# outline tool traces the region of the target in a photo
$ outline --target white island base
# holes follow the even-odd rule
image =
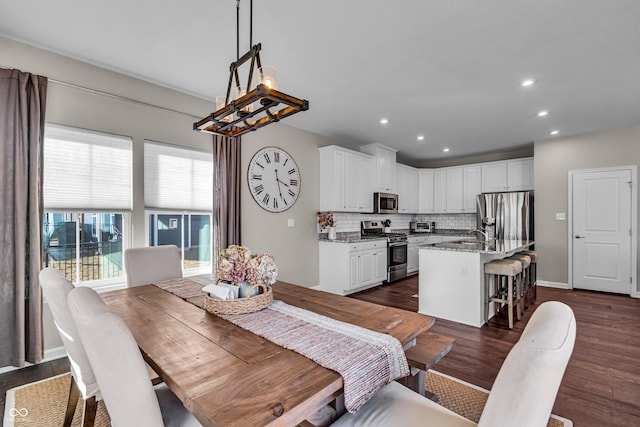
[[[480,327],[485,323],[484,264],[493,260],[507,257],[518,251],[526,248],[535,242],[529,241],[506,241],[514,244],[498,245],[501,249],[495,250],[474,250],[469,244],[459,243],[460,247],[456,248],[456,243],[444,243],[419,248],[419,313],[476,327]],[[493,304],[490,304],[489,318],[494,315]]]

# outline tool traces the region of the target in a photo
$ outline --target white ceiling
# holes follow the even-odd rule
[[[550,130],[559,129],[558,137],[640,123],[640,1],[636,0],[351,0],[256,0],[254,6],[254,43],[262,42],[262,62],[278,68],[279,90],[310,101],[310,110],[285,119],[285,123],[355,146],[377,142],[398,148],[400,160],[413,161],[463,156],[530,146],[532,141],[548,139]],[[226,91],[229,65],[235,58],[235,0],[198,0],[170,1],[144,0],[0,0],[0,34],[11,38],[212,100]],[[248,49],[248,22],[249,0],[241,0],[241,55]],[[527,89],[520,86],[521,79],[533,77],[537,83]],[[537,111],[549,110],[548,117],[538,118]],[[390,119],[387,126],[378,124],[381,117]],[[211,111],[188,112],[202,117]],[[419,134],[426,136],[423,142],[416,141]],[[10,66],[10,58],[0,61]]]

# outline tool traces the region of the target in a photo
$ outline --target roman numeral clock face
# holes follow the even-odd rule
[[[265,147],[257,152],[251,160],[248,170],[248,182],[251,193],[255,201],[264,209],[270,212],[283,212],[290,208],[297,200],[300,190],[300,173],[297,165],[291,156],[283,150],[276,147]]]

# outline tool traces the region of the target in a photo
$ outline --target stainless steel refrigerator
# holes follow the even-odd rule
[[[484,193],[477,195],[477,229],[486,229],[498,239],[515,240],[534,240],[534,198],[532,190],[522,192]]]

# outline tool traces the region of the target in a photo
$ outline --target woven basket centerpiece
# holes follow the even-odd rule
[[[255,284],[250,290],[247,297],[229,300],[223,300],[210,297],[208,293],[205,293],[205,309],[212,314],[243,314],[257,311],[269,306],[273,300],[273,294],[271,286],[260,284]],[[250,296],[256,288],[260,288],[262,292],[254,296]]]
[[[242,284],[238,291],[242,291],[238,299],[216,299],[205,293],[205,309],[214,314],[243,314],[260,310],[270,305],[273,299],[271,285],[275,283],[278,271],[273,254],[267,253],[252,255],[248,247],[237,245],[231,245],[220,252],[217,278],[223,282],[238,283]],[[245,293],[246,288],[250,282],[253,286]],[[253,296],[254,292],[258,294]]]

